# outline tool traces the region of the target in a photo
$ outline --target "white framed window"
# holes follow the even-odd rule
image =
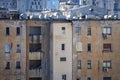
[[[111,35],[112,33],[112,28],[110,27],[106,27],[102,28],[102,33],[104,34]]]
[[[107,61],[103,61],[103,68],[111,68],[112,66],[112,62],[108,60],[109,61],[105,60]]]

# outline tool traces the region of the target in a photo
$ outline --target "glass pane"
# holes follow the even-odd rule
[[[5,52],[10,52],[10,46],[11,45],[7,44],[5,46]]]
[[[103,67],[106,67],[106,63],[104,61],[103,63]]]
[[[107,28],[107,33],[110,34],[111,34],[111,28]]]
[[[110,62],[107,62],[107,67],[111,67],[111,66]]]
[[[103,35],[104,34],[108,33],[106,32],[106,28],[102,28]]]

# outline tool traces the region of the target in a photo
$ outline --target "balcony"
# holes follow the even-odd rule
[[[40,42],[42,39],[42,35],[32,35],[30,36],[29,37],[29,43],[40,43]]]
[[[29,69],[29,73],[30,77],[42,77],[43,73],[42,69],[31,69],[30,71]]]
[[[29,60],[38,60],[42,59],[43,55],[43,53],[41,52],[30,52],[29,55]]]

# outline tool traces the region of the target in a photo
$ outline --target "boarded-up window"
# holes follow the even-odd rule
[[[79,52],[80,51],[82,51],[82,43],[81,42],[77,42],[76,46],[76,50]]]

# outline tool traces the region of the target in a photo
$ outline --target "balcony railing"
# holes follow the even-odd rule
[[[40,42],[42,39],[42,35],[33,35],[29,36],[29,42],[32,43],[40,43]]]
[[[41,52],[30,52],[29,55],[29,60],[39,60],[43,58],[43,53]]]
[[[44,74],[43,73],[42,69],[31,69],[30,71],[29,69],[30,77],[40,77]]]

